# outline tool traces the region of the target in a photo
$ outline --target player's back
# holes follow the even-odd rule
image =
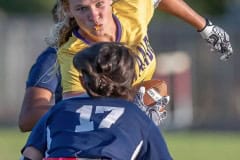
[[[46,121],[47,128],[46,132],[48,142],[47,157],[82,157],[93,158],[106,157],[117,160],[124,159],[122,160],[134,159],[140,156],[144,156],[149,148],[149,138],[150,140],[149,134],[154,135],[155,126],[151,121],[136,105],[123,99],[97,98],[96,99],[90,98],[73,98],[61,102],[52,109]],[[166,147],[164,141],[159,145],[165,147]],[[160,132],[156,132],[156,137],[159,137]]]

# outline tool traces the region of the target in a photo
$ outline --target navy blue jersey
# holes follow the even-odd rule
[[[167,160],[171,159],[165,142],[159,128],[134,104],[123,99],[97,98],[72,98],[60,102],[51,109],[37,124],[31,133],[25,146],[32,146],[40,150],[43,155],[47,157],[67,157],[102,158],[108,158],[114,160],[128,160],[132,159],[147,160]]]
[[[57,102],[62,99],[62,98],[61,78],[59,68],[56,62],[57,62],[57,58],[56,49],[49,47],[44,51],[44,52],[40,54],[35,63],[31,68],[30,70],[26,84],[26,87],[37,87],[44,88],[49,90],[54,94],[55,98],[55,102]]]

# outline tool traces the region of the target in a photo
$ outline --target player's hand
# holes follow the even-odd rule
[[[206,20],[206,26],[200,31],[199,31],[203,39],[205,39],[210,46],[211,47],[211,51],[216,51],[220,53],[220,59],[224,61],[226,61],[232,55],[233,51],[230,41],[229,35],[223,29],[218,26],[214,25],[207,19]]]
[[[170,99],[169,96],[163,96],[157,101],[155,105],[151,106],[146,106],[144,103],[143,97],[145,93],[145,87],[143,86],[141,86],[138,91],[135,97],[134,102],[142,111],[146,113],[146,114],[157,126],[161,124],[161,123],[167,116],[167,112],[165,108],[167,104],[168,104]]]

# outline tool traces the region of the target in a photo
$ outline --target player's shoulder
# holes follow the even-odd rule
[[[68,41],[63,44],[58,50],[58,55],[74,55],[79,51],[87,47],[88,47],[88,43],[83,40],[85,38],[78,37],[80,36],[75,35],[75,32],[73,32],[71,37],[68,40]]]
[[[154,6],[155,1],[159,1],[157,0],[148,0],[144,1],[140,0],[112,0],[114,1],[113,4],[113,8],[116,8],[120,7],[118,8],[130,7],[132,6],[136,8],[140,6],[145,6],[145,10],[147,6],[145,5],[149,5]],[[128,6],[125,6],[126,5]]]
[[[51,53],[56,54],[57,53],[57,49],[52,47],[47,47],[43,52],[43,54]]]
[[[57,49],[50,47],[48,47],[44,50],[43,50],[39,56],[39,58],[46,57],[53,55],[56,55],[57,51]]]
[[[128,11],[129,9],[133,10],[132,14],[129,14],[133,17],[136,16],[136,18],[140,18],[143,19],[147,17],[145,16],[152,16],[152,15],[154,11],[154,7],[153,0],[144,0],[146,1],[138,0],[115,0],[115,2],[113,4],[113,13],[119,15],[123,15],[128,17],[129,15]],[[142,13],[142,17],[141,15]]]
[[[102,98],[100,99],[96,99],[97,101],[97,103],[104,105],[106,105],[114,107],[119,107],[123,108],[130,109],[134,107],[136,107],[136,106],[133,102],[120,98]]]
[[[121,98],[117,98],[103,97],[95,97],[84,96],[80,97],[75,97],[67,99],[63,101],[62,102],[62,103],[67,104],[71,103],[84,104],[101,105],[108,105],[117,106],[115,107],[120,106],[126,106],[135,105],[135,104],[131,102]]]
[[[131,110],[131,108],[137,108],[137,106],[133,103],[129,101],[119,98],[102,98],[84,97],[73,97],[75,98],[71,98],[63,100],[54,106],[56,106],[56,108],[63,108],[69,106],[75,106],[79,107],[84,105],[93,106],[106,106],[111,107],[128,108],[126,109]]]
[[[62,110],[60,111],[69,110],[75,110],[85,105],[85,106],[88,105],[88,106],[91,105],[93,106],[97,104],[97,102],[95,102],[93,98],[89,97],[75,97],[66,99],[60,101],[52,107],[53,112],[55,110]]]
[[[121,26],[121,41],[126,42],[131,45],[133,44],[140,43],[141,40],[146,36],[149,23],[152,18],[154,12],[154,8],[152,2],[150,2],[151,0],[144,1],[140,0],[122,0],[115,2],[113,5],[113,14],[119,19]],[[131,14],[128,13],[129,10],[132,10]]]
[[[54,48],[48,47],[39,55],[35,62],[30,69],[27,81],[27,87],[32,87],[32,86],[44,88],[53,88],[50,90],[54,91],[55,89],[55,84],[59,83],[58,82],[58,76],[55,76],[58,74],[58,70],[56,66],[57,57],[56,52],[56,51]]]
[[[55,64],[57,59],[57,54],[55,53],[57,53],[56,49],[51,47],[47,47],[37,58],[31,69],[32,72],[36,71],[40,73],[35,73],[40,75],[43,71],[43,73],[50,68]]]
[[[140,117],[147,117],[144,112],[142,112],[136,104],[130,101],[124,99],[118,98],[106,98],[108,99],[103,99],[100,101],[98,101],[98,104],[104,106],[112,107],[114,109],[119,110],[117,109],[122,109],[124,111],[123,118],[124,119],[130,120],[135,119],[143,119]]]
[[[37,59],[37,62],[41,63],[47,61],[51,61],[51,59],[56,59],[56,55],[57,51],[56,49],[51,47],[47,47],[44,51],[41,52]]]

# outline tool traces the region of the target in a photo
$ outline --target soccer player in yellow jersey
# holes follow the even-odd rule
[[[72,61],[74,54],[96,42],[105,41],[112,41],[121,42],[131,47],[137,55],[137,62],[136,69],[137,75],[134,84],[138,83],[142,81],[151,79],[156,67],[156,60],[155,55],[148,41],[147,32],[148,25],[153,15],[154,10],[153,1],[131,0],[122,0],[112,4],[112,0],[65,0],[67,1],[62,0],[62,5],[68,8],[64,12],[75,19],[77,26],[74,26],[72,34],[67,42],[62,44],[58,52],[58,58],[60,65],[62,77],[62,84],[65,97],[67,93],[76,94],[85,92],[79,81],[79,74],[73,66]]]
[[[59,61],[62,78],[63,96],[65,98],[74,96],[85,92],[82,86],[79,85],[79,74],[73,66],[72,61],[74,54],[96,42],[107,41],[112,41],[121,42],[131,47],[135,52],[138,60],[136,68],[137,76],[134,84],[141,82],[141,81],[151,79],[156,66],[156,61],[154,53],[149,43],[147,33],[149,23],[153,15],[155,7],[174,15],[184,20],[193,26],[199,31],[201,31],[201,35],[211,43],[215,45],[216,43],[211,42],[209,34],[213,34],[210,27],[211,23],[198,14],[187,5],[184,1],[180,0],[119,0],[115,1],[109,0],[59,0],[59,19],[61,20],[56,28],[59,28],[56,40],[52,42],[58,47],[58,61]],[[227,53],[224,58],[228,58],[232,51],[230,43],[223,45],[213,46],[222,53],[227,49]],[[219,43],[224,43],[227,41],[222,41]],[[224,50],[220,47],[225,46]],[[223,31],[226,35],[228,34]]]
[[[156,59],[152,48],[149,43],[147,33],[149,22],[151,21],[155,7],[174,15],[177,16],[195,27],[208,42],[212,44],[214,48],[222,53],[222,59],[227,59],[232,52],[231,45],[228,38],[217,43],[211,41],[210,35],[214,34],[218,36],[221,35],[213,32],[210,22],[198,14],[193,10],[182,0],[114,0],[116,1],[108,0],[59,0],[58,13],[60,21],[57,25],[57,30],[55,30],[58,35],[54,35],[56,41],[50,42],[58,48],[58,60],[60,65],[60,69],[62,77],[63,98],[78,96],[85,92],[79,81],[79,74],[73,66],[72,59],[75,54],[94,43],[104,41],[114,41],[123,43],[131,47],[137,55],[137,63],[136,67],[137,76],[134,83],[135,84],[145,80],[151,79],[154,73],[156,66]],[[228,36],[226,32],[222,30],[223,33]],[[226,43],[223,45],[219,45],[219,43]]]
[[[78,82],[78,75],[72,64],[72,59],[75,53],[87,47],[96,42],[103,41],[111,41],[122,42],[131,46],[135,51],[138,61],[136,68],[137,76],[135,83],[151,78],[155,68],[155,57],[148,41],[147,32],[148,25],[153,15],[154,7],[170,14],[176,16],[185,21],[196,29],[201,35],[215,50],[219,52],[223,60],[227,59],[233,52],[229,40],[228,34],[223,30],[198,14],[182,0],[96,0],[57,0],[57,7],[54,11],[54,16],[58,21],[53,28],[52,33],[47,39],[48,44],[59,49],[58,58],[60,63],[61,71],[63,78],[64,98],[77,95],[83,91]],[[43,86],[34,86],[27,89],[24,98],[23,106],[19,121],[20,127],[22,131],[29,131],[40,117],[51,107],[51,100],[54,90],[49,90],[49,86],[54,87],[52,83],[56,84],[60,81],[57,79],[46,79],[47,75],[43,77],[41,75],[39,79],[43,79]],[[40,74],[44,73],[48,71],[48,59],[44,58],[46,64],[38,63],[36,67],[41,70]],[[37,80],[35,75],[34,80]]]

